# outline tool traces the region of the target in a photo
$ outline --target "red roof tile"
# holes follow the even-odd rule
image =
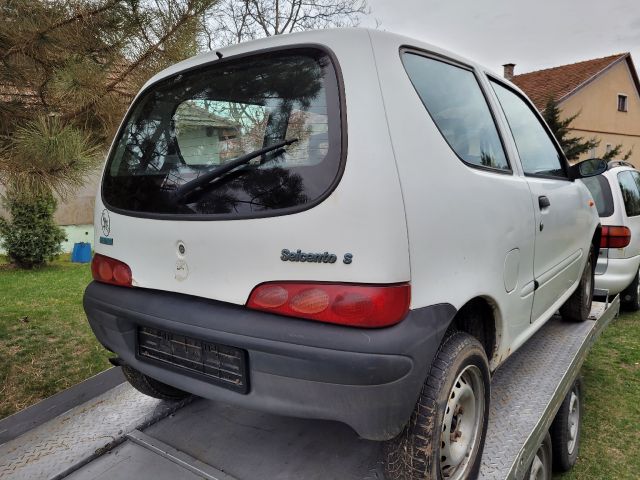
[[[614,63],[626,57],[630,59],[630,53],[623,53],[601,58],[535,71],[514,76],[511,81],[526,93],[540,111],[544,110],[549,99],[552,98],[559,101]]]

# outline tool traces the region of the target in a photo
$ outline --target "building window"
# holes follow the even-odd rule
[[[618,97],[618,111],[625,112],[627,112],[627,96],[625,95],[619,94]]]

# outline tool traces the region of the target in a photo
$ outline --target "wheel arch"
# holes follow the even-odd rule
[[[467,333],[477,339],[483,346],[488,359],[491,366],[493,366],[499,347],[502,337],[502,317],[498,305],[492,298],[485,296],[478,296],[465,303],[457,312],[452,321],[450,328]]]

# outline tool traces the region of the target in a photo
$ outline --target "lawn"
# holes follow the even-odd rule
[[[67,256],[42,269],[29,271],[11,269],[0,256],[0,419],[73,385],[109,367],[108,353],[97,341],[91,331],[82,308],[82,293],[91,278],[90,265],[70,263]]]
[[[567,474],[556,477],[564,480],[575,479],[638,479],[640,475],[640,313],[623,314],[608,327],[590,353],[583,368],[585,395],[585,414],[582,433],[582,443],[577,465]]]
[[[91,278],[89,266],[69,263],[68,259],[62,259],[43,269],[31,271],[22,271],[9,268],[0,260],[0,419],[108,368],[108,353],[96,341],[86,321],[81,303],[82,293]],[[576,468],[565,475],[555,477],[565,479],[636,479],[640,470],[640,357],[640,313],[623,315],[612,323],[595,345],[583,368],[586,397],[581,452]]]

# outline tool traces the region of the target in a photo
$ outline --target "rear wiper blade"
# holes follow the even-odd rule
[[[192,192],[208,184],[214,180],[242,165],[246,164],[253,159],[275,150],[281,149],[298,141],[298,138],[285,140],[277,143],[249,153],[239,157],[188,182],[178,187],[175,191],[174,201],[179,201]]]

